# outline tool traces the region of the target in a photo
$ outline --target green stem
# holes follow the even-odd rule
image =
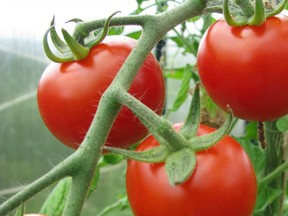
[[[265,122],[265,134],[267,146],[265,150],[265,165],[264,176],[267,176],[261,184],[265,184],[265,181],[269,181],[268,186],[274,189],[277,189],[285,191],[285,187],[284,174],[279,175],[279,168],[282,169],[284,165],[282,165],[284,161],[283,154],[284,134],[277,130],[276,121],[271,122]],[[282,196],[278,198],[267,207],[265,213],[264,211],[264,216],[281,215],[282,213],[283,198]],[[270,173],[274,172],[276,171],[277,178],[275,178],[275,173],[274,173],[271,178]],[[273,182],[272,178],[273,176]]]
[[[74,38],[78,40],[89,36],[90,32],[91,32],[97,29],[103,28],[107,19],[101,19],[99,20],[95,20],[87,22],[80,23],[76,25],[73,35]],[[133,26],[134,25],[143,26],[145,22],[146,19],[149,19],[150,15],[133,15],[135,16],[116,17],[112,17],[114,18],[110,20],[109,26],[120,26],[129,25]]]
[[[288,161],[285,161],[284,163],[277,167],[274,171],[270,173],[259,181],[258,183],[258,187],[260,188],[263,187],[272,182],[279,177],[283,178],[280,176],[282,176],[286,169],[288,169]]]
[[[122,103],[136,114],[140,119],[144,116],[145,116],[144,122],[143,123],[147,125],[145,125],[149,130],[155,137],[157,140],[157,137],[161,137],[161,141],[163,138],[165,141],[164,143],[160,143],[166,145],[171,149],[177,150],[189,145],[188,141],[174,130],[170,122],[165,119],[160,117],[154,112],[127,92],[123,90],[116,89],[116,94],[115,94],[120,104],[121,103]]]
[[[63,215],[72,216],[79,216],[81,212],[82,208],[82,207],[87,196],[92,177],[91,172],[81,172],[81,175],[74,176],[72,182],[72,184],[70,190],[64,210]]]

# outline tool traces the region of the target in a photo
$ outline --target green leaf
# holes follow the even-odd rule
[[[103,157],[104,162],[108,163],[106,164],[110,164],[114,165],[117,164],[123,160],[123,156],[118,154],[104,154]]]
[[[278,120],[276,124],[277,128],[280,132],[284,132],[288,131],[288,115],[287,115],[283,117]]]
[[[137,40],[139,39],[142,33],[142,30],[140,30],[138,31],[132,32],[126,35],[127,36],[133,38]]]
[[[191,66],[189,65],[187,65],[184,72],[181,85],[175,100],[171,109],[173,112],[177,111],[180,107],[186,100],[188,96],[189,92],[190,82],[192,75]]]
[[[144,1],[148,1],[146,0],[136,0],[138,4],[139,5],[141,5]]]
[[[44,203],[40,211],[41,215],[42,214],[57,216],[61,216],[63,212],[65,205],[66,200],[72,183],[72,178],[69,177],[62,180],[57,184]]]
[[[200,41],[200,37],[197,35],[190,35],[186,37],[185,37],[181,34],[175,30],[173,31],[178,35],[176,36],[172,36],[167,38],[171,40],[176,44],[178,48],[182,48],[184,50],[183,53],[183,54],[188,53],[190,53],[194,55],[195,56],[197,55],[197,51],[199,46]]]
[[[171,186],[179,185],[180,184],[186,181],[192,174],[195,168],[196,164],[196,155],[194,151],[188,148],[184,148],[180,150],[172,153],[167,159],[165,164],[165,168],[168,179]]]
[[[244,149],[245,151],[248,155],[253,165],[254,169],[256,172],[258,178],[260,178],[262,174],[262,172],[264,168],[265,161],[264,152],[261,148],[250,140],[245,138],[236,138],[236,139],[241,145]]]
[[[165,70],[165,74],[164,74],[166,78],[169,78],[182,80],[185,69],[185,67],[181,68],[177,68],[167,69]]]
[[[97,188],[100,177],[100,169],[101,168],[97,167],[93,178],[91,183],[89,189],[87,196],[87,200],[91,195],[96,189]]]
[[[217,113],[220,109],[212,100],[207,93],[204,88],[200,89],[202,90],[201,93],[202,91],[201,100],[201,106],[202,108],[207,110],[207,111],[210,115],[212,118],[216,117]]]
[[[258,196],[257,198],[256,205],[253,216],[262,216],[267,206],[273,202],[276,199],[283,193],[283,191],[278,189],[274,189],[270,187],[262,187],[264,188],[260,188],[258,192]]]
[[[112,26],[114,27],[110,27],[108,35],[119,35],[123,33],[124,29],[124,27],[122,26]]]
[[[172,36],[168,38],[171,39],[175,44],[176,42],[177,47],[185,48],[185,44],[183,40],[181,40],[181,38],[176,36]]]
[[[123,210],[124,210],[129,207],[129,204],[127,196],[125,195],[126,196],[121,196],[116,202],[112,204],[107,206],[98,214],[95,216],[102,216],[106,215],[114,210],[118,209]]]
[[[257,134],[258,126],[258,122],[251,122],[247,123],[247,124],[245,128],[245,136],[243,138],[254,141],[257,141],[258,139],[258,132]]]
[[[23,216],[25,212],[25,206],[23,203],[17,210],[15,214],[15,216]]]
[[[184,79],[183,78],[183,75],[186,68],[187,67],[183,67],[179,68],[175,68],[167,69],[166,67],[164,76],[167,78],[175,79],[180,80]],[[199,77],[191,67],[192,73],[192,79],[196,82],[200,81],[199,80]]]

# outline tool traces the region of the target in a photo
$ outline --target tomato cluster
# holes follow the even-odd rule
[[[224,19],[220,19],[209,28],[203,37],[200,44],[198,54],[198,68],[201,82],[209,95],[215,103],[225,110],[228,104],[232,109],[236,117],[248,120],[257,121],[272,121],[288,113],[288,102],[286,94],[288,91],[288,66],[287,62],[288,56],[288,45],[287,41],[288,35],[288,17],[284,16],[268,17],[265,23],[260,26],[249,26],[233,27],[228,25]]]
[[[191,177],[183,184],[172,187],[169,183],[165,172],[164,163],[156,163],[152,164],[129,160],[126,175],[127,193],[132,210],[136,216],[166,215],[209,216],[227,215],[240,216],[247,216],[252,214],[256,199],[257,183],[253,167],[247,155],[239,144],[232,137],[226,136],[214,146],[206,150],[197,152],[197,165]],[[39,110],[44,122],[48,128],[61,142],[70,147],[77,149],[85,136],[95,113],[102,95],[111,83],[126,59],[136,44],[136,41],[130,38],[121,36],[109,36],[101,43],[92,48],[87,58],[83,60],[65,63],[51,63],[44,72],[40,80],[37,94]],[[255,75],[256,64],[249,67],[235,65],[236,61],[232,54],[220,54],[210,35],[215,32],[221,35],[219,29],[228,28],[222,20],[211,27],[201,44],[198,59],[198,64],[201,80],[208,93],[219,104],[223,106],[230,105],[238,117],[245,113],[244,118],[263,120],[264,111],[271,108],[266,99],[256,101],[257,106],[250,105],[250,111],[241,106],[241,96],[246,96],[252,90],[249,85],[248,79],[257,79],[257,85],[261,90],[267,82],[267,77],[261,79]],[[158,114],[162,113],[165,97],[165,84],[160,66],[152,54],[149,54],[134,80],[129,92]],[[109,134],[106,145],[117,147],[127,147],[139,141],[147,134],[147,130],[129,109],[123,107],[117,117]],[[226,34],[244,38],[254,34],[256,38],[260,33],[249,26],[248,30],[236,29]],[[137,151],[143,151],[159,145],[153,136],[149,136],[138,146]],[[200,124],[198,136],[211,133],[214,129]],[[241,57],[240,63],[251,60],[256,61],[255,52],[246,56]],[[280,82],[280,78],[275,78],[279,86],[274,92],[287,89],[284,85],[287,81]],[[281,68],[286,70],[286,65],[276,66],[278,74],[285,78]],[[282,108],[277,108],[273,110],[281,110],[281,116],[284,112],[286,102],[282,102]],[[231,74],[235,74],[240,84],[236,86],[236,80],[231,79]],[[226,47],[230,42],[227,38],[221,46]],[[252,92],[249,101],[255,103]],[[265,97],[272,90],[264,90]],[[264,118],[275,118],[279,113]],[[229,96],[224,96],[226,91],[232,94]],[[262,72],[268,77],[269,72]],[[260,97],[257,89],[255,94]],[[266,103],[268,108],[262,108]],[[239,91],[242,87],[246,91]],[[245,73],[240,74],[244,68]],[[261,107],[262,111],[256,112]],[[177,130],[181,127],[176,125]]]
[[[79,147],[87,132],[97,108],[100,99],[103,93],[111,83],[122,65],[136,44],[137,42],[130,38],[122,36],[109,36],[101,43],[92,48],[88,56],[84,60],[65,63],[51,63],[44,72],[40,80],[38,90],[38,105],[40,113],[48,129],[64,144],[75,149]],[[151,54],[149,54],[134,80],[129,92],[158,114],[162,113],[165,97],[165,84],[161,68],[155,57]],[[107,145],[118,147],[127,147],[141,140],[147,133],[146,129],[135,116],[132,112],[125,107],[123,107],[115,121],[107,141]]]
[[[128,162],[126,177],[126,183],[128,198],[132,209],[135,216],[149,216],[153,215],[162,216],[172,215],[199,216],[221,216],[225,215],[242,216],[250,216],[253,211],[255,203],[257,191],[257,183],[254,170],[249,158],[241,146],[235,140],[226,135],[221,141],[211,148],[197,152],[197,163],[196,168],[192,175],[187,181],[180,185],[173,187],[169,184],[165,171],[164,164],[160,163],[151,164],[132,160]],[[143,151],[159,145],[154,136],[150,136],[142,142],[137,149],[137,151]],[[198,131],[198,136],[213,132],[215,129],[207,126],[201,125]],[[176,129],[179,129],[179,125],[175,125]]]

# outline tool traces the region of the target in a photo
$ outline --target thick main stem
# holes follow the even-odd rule
[[[80,146],[78,152],[80,157],[87,158],[85,161],[85,165],[86,171],[80,171],[78,176],[74,177],[79,180],[73,180],[72,188],[67,201],[64,212],[64,216],[75,216],[79,215],[85,199],[89,185],[93,175],[87,175],[87,173],[94,173],[101,153],[101,148],[105,143],[112,125],[120,110],[122,105],[117,102],[114,95],[113,87],[118,85],[127,90],[129,89],[137,72],[143,63],[155,44],[161,36],[155,33],[152,38],[153,32],[149,32],[148,36],[144,28],[143,34],[136,47],[132,51],[110,86],[103,94],[99,103],[98,109],[94,117],[91,125],[84,140]]]
[[[276,126],[276,122],[274,121],[272,122],[266,122],[265,125],[265,132],[267,147],[265,150],[265,166],[264,175],[267,175],[279,167],[284,161],[283,147],[284,145],[284,134],[278,131]],[[264,213],[264,216],[278,215],[282,215],[283,197],[281,196],[275,200],[269,205]],[[284,174],[283,174],[281,175],[280,175],[268,184],[268,186],[274,189],[284,190],[283,191],[283,196],[285,193],[285,187]]]

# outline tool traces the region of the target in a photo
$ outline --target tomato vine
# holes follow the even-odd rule
[[[184,124],[179,133],[174,130],[171,123],[164,117],[159,116],[127,92],[146,58],[157,43],[163,39],[169,31],[173,30],[177,37],[169,37],[172,41],[184,48],[184,52],[191,53],[196,56],[200,40],[206,30],[214,20],[208,13],[215,12],[223,12],[227,23],[234,26],[245,25],[262,25],[267,16],[272,16],[284,9],[287,1],[283,1],[272,10],[266,10],[261,1],[256,1],[256,6],[245,0],[232,2],[224,1],[225,2],[198,0],[185,0],[170,10],[162,1],[155,1],[159,12],[155,15],[148,15],[136,14],[128,16],[112,15],[108,18],[86,22],[79,19],[73,19],[69,22],[75,22],[76,26],[72,36],[64,28],[62,31],[65,44],[56,33],[54,18],[44,37],[44,47],[47,54],[50,59],[57,62],[84,61],[90,51],[102,41],[108,32],[108,27],[115,27],[131,25],[136,25],[142,28],[138,42],[127,58],[110,85],[101,96],[97,110],[90,126],[78,150],[46,174],[0,205],[0,215],[5,215],[51,184],[61,180],[59,184],[64,185],[63,187],[56,187],[44,209],[50,206],[53,199],[53,193],[57,193],[67,187],[71,189],[64,191],[66,199],[63,204],[61,215],[68,216],[80,215],[84,203],[91,190],[91,185],[96,184],[99,177],[99,169],[105,163],[102,154],[103,149],[121,154],[131,159],[153,163],[164,162],[170,186],[175,187],[184,183],[193,175],[197,164],[196,156],[199,152],[208,150],[222,139],[232,127],[232,113],[227,103],[222,108],[229,111],[228,120],[215,132],[198,137],[196,135],[200,122],[200,111],[199,88],[195,87],[191,108]],[[286,128],[287,122],[284,117],[279,121],[265,122],[265,134],[268,147],[263,150],[250,143],[255,140],[248,136],[242,138],[242,144],[254,163],[254,168],[258,171],[253,155],[257,153],[264,162],[257,175],[259,185],[258,190],[258,196],[262,198],[271,192],[269,203],[258,198],[254,214],[263,215],[282,214],[283,207],[282,203],[284,195],[283,189],[285,184],[283,173],[287,166],[287,162],[283,158],[284,135],[278,128]],[[151,150],[141,152],[104,147],[112,127],[123,105],[132,110],[145,126],[161,145]],[[188,65],[188,67],[177,69],[183,79],[181,88],[172,108],[168,111],[168,115],[177,110],[186,99],[189,93],[190,80],[199,81],[196,64],[195,66]],[[195,19],[203,15],[204,26],[199,35],[185,36],[187,20]],[[255,181],[251,187],[251,197],[248,210],[243,211],[250,214],[255,201]],[[56,48],[61,54],[56,54],[52,52],[47,41],[49,33]],[[120,199],[118,205],[127,206],[127,197]],[[144,1],[138,0],[138,12],[143,10],[142,5]],[[95,36],[95,31],[104,28],[103,33]],[[103,215],[115,206],[105,209],[99,215]],[[206,103],[205,109],[217,109],[214,104],[210,108]],[[166,76],[177,76],[173,73],[168,72]],[[174,29],[181,24],[181,31]],[[91,39],[89,44],[86,39]],[[255,180],[254,175],[250,178]],[[204,90],[204,97],[207,96]],[[124,158],[120,156],[120,161]],[[208,98],[210,104],[213,104]]]

